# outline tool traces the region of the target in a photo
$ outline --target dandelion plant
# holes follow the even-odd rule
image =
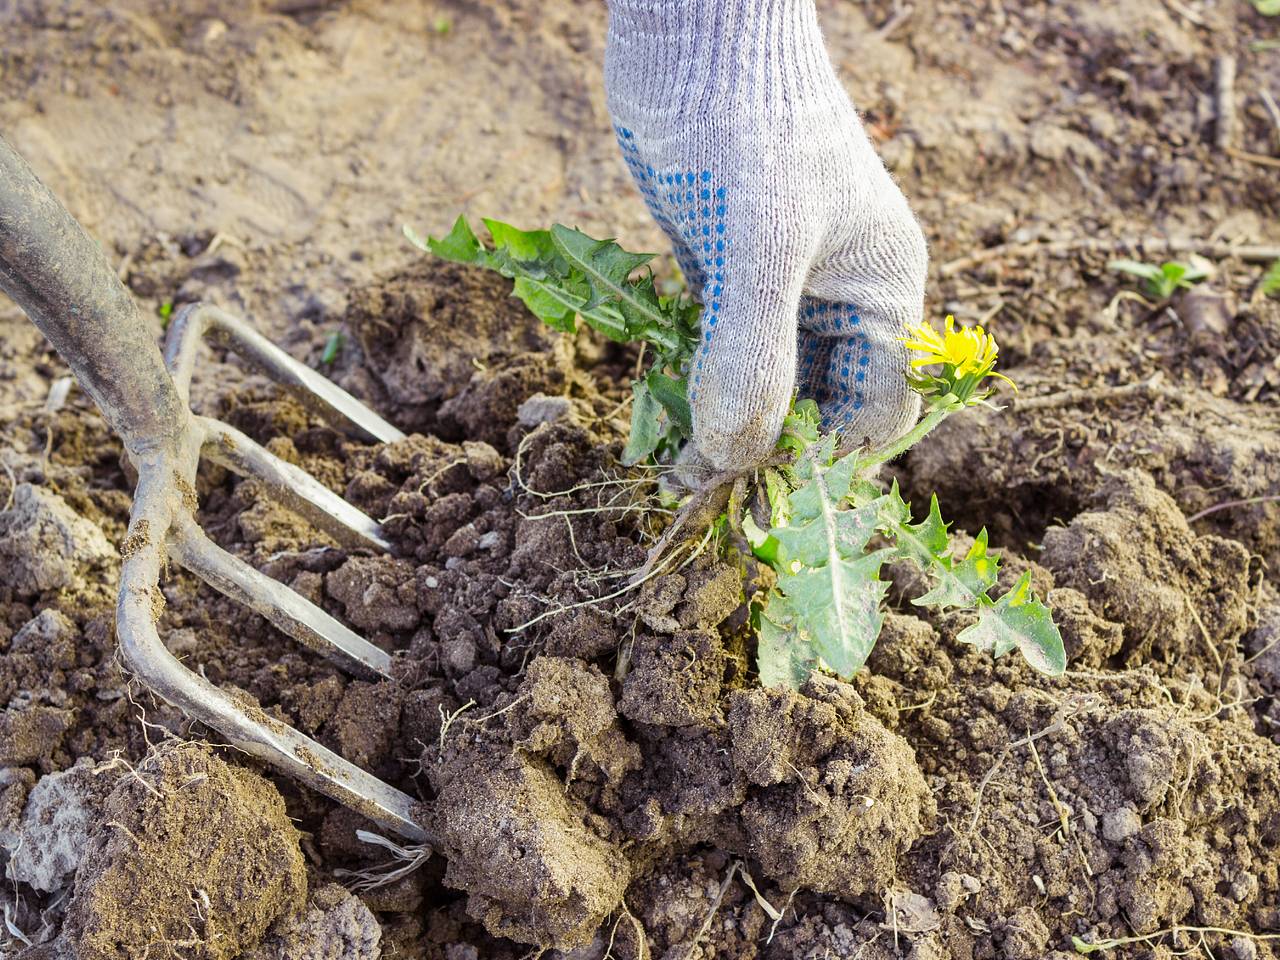
[[[744,525],[758,556],[767,558],[779,575],[761,613],[758,664],[763,683],[796,686],[821,665],[846,678],[862,667],[874,646],[882,624],[881,601],[887,586],[879,577],[883,564],[899,560],[911,561],[928,576],[932,589],[913,601],[918,606],[975,611],[978,619],[957,638],[997,657],[1016,649],[1037,669],[1055,675],[1066,669],[1063,643],[1049,611],[1031,592],[1029,571],[1004,595],[991,597],[999,572],[999,557],[989,552],[985,527],[963,555],[955,553],[935,495],[926,518],[916,524],[895,483],[887,492],[866,477],[883,462],[904,452],[952,414],[988,401],[996,379],[1013,386],[1013,382],[994,370],[999,344],[979,326],[958,328],[950,315],[941,333],[925,322],[900,339],[916,354],[908,380],[924,399],[925,415],[911,431],[882,447],[836,456],[833,436],[808,445],[792,466],[779,469],[769,486],[773,525],[766,533],[753,524]],[[878,534],[885,545],[872,546]]]
[[[927,322],[905,331],[901,341],[915,354],[906,379],[924,400],[924,417],[904,435],[879,447],[840,453],[835,435],[821,435],[816,404],[803,398],[794,404],[778,444],[782,464],[757,472],[769,505],[769,528],[758,526],[749,512],[733,521],[745,534],[755,556],[776,570],[776,582],[758,611],[758,668],[763,684],[798,686],[815,670],[826,669],[848,679],[865,664],[881,631],[886,584],[879,575],[886,562],[909,561],[925,573],[931,587],[913,603],[941,611],[971,611],[975,619],[957,638],[997,657],[1017,649],[1035,669],[1055,675],[1066,669],[1063,643],[1048,609],[1033,595],[1028,571],[1005,593],[993,597],[1000,567],[984,528],[962,554],[954,546],[934,495],[927,515],[916,523],[895,482],[887,491],[872,479],[878,466],[910,449],[949,416],[988,401],[999,381],[1017,389],[996,367],[998,342],[979,326],[963,327],[948,315],[941,332]],[[419,248],[449,260],[485,267],[513,280],[513,292],[538,318],[559,331],[574,332],[578,319],[615,341],[643,343],[652,363],[633,383],[632,424],[624,459],[631,464],[648,458],[670,461],[693,435],[687,392],[688,365],[698,342],[699,305],[687,294],[661,296],[647,267],[654,255],[627,252],[612,240],[597,240],[558,223],[547,230],[523,231],[496,220],[484,220],[493,242],[487,247],[461,216],[444,239],[423,239],[406,226],[405,235]]]

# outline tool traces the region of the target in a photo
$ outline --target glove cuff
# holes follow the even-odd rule
[[[609,0],[609,28],[606,52],[606,89],[613,114],[639,124],[651,117],[660,128],[676,117],[723,116],[745,110],[751,112],[785,104],[791,114],[810,103],[818,110],[830,110],[833,98],[848,104],[825,50],[813,0]]]

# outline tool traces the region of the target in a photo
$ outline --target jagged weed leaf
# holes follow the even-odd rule
[[[984,597],[978,608],[978,621],[961,632],[957,639],[989,652],[997,658],[1017,648],[1032,666],[1049,675],[1061,675],[1066,668],[1066,657],[1062,639],[1048,608],[1034,597],[1030,589],[1031,573],[1028,569],[1011,590],[994,602]]]
[[[997,581],[999,562],[998,557],[988,553],[988,534],[984,527],[979,533],[964,558],[958,561],[951,557],[942,558],[934,587],[924,595],[912,601],[915,605],[936,607],[940,609],[974,606]]]
[[[826,665],[841,677],[848,679],[862,667],[873,648],[884,620],[880,605],[889,584],[879,580],[879,570],[891,551],[879,550],[854,559],[836,557],[819,567],[803,567],[798,573],[780,575],[778,588],[787,598],[794,613],[794,637],[800,644],[816,653]]]
[[[552,327],[563,332],[571,333],[576,330],[575,318],[583,305],[581,299],[570,294],[562,288],[528,277],[516,277],[513,284],[513,295],[520,299],[535,316]]]
[[[623,454],[623,464],[630,465],[639,462],[652,454],[662,440],[658,421],[660,405],[644,381],[636,381],[632,383],[633,396],[632,417],[629,438]]]
[[[810,648],[795,640],[796,616],[785,596],[780,595],[771,600],[768,612],[761,615],[758,633],[758,665],[762,685],[772,687],[783,686],[797,690],[818,666],[817,658]]]
[[[1265,295],[1274,296],[1280,296],[1280,258],[1270,265],[1264,274],[1259,286],[1260,291]],[[1278,11],[1280,9],[1280,0],[1277,0]]]
[[[913,561],[932,581],[931,589],[912,603],[942,609],[975,609],[979,616],[977,623],[963,631],[959,638],[999,657],[1016,647],[1035,668],[1057,676],[1065,670],[1065,653],[1061,636],[1047,608],[1031,592],[1029,570],[1014,588],[994,602],[988,594],[998,579],[999,559],[988,551],[988,535],[984,527],[962,559],[952,557],[948,526],[942,519],[936,496],[932,497],[928,516],[919,524],[910,523],[910,509],[900,497],[896,484],[883,500],[880,519],[883,532],[893,539],[895,556]]]
[[[970,608],[976,605],[996,581],[998,574],[998,558],[988,553],[986,530],[981,531],[965,557],[958,561],[952,557],[948,526],[942,519],[936,495],[931,498],[929,515],[917,525],[910,522],[910,509],[900,495],[896,483],[883,502],[881,525],[885,534],[893,539],[895,552],[898,557],[912,561],[931,579],[933,586],[925,595],[912,601],[917,605],[946,609],[954,607]]]
[[[687,437],[692,435],[692,424],[691,411],[687,395],[687,381],[670,377],[657,370],[651,370],[646,376],[644,381],[652,395],[665,411],[670,419]]]
[[[790,677],[815,658],[841,676],[849,678],[866,662],[884,621],[880,605],[888,585],[879,579],[880,566],[893,553],[888,548],[867,552],[867,545],[876,531],[881,507],[878,501],[852,510],[844,505],[853,477],[854,465],[847,458],[830,464],[834,444],[821,443],[795,472],[806,479],[788,496],[775,489],[776,496],[786,496],[787,504],[780,510],[776,501],[774,514],[787,520],[769,531],[778,544],[776,567],[779,579],[768,600],[760,629],[769,631],[768,643],[762,636],[758,658],[763,682],[768,678]]]
[[[699,342],[700,305],[689,296],[660,296],[650,273],[642,270],[654,255],[628,252],[611,240],[597,240],[577,230],[557,224],[546,230],[525,231],[498,220],[483,220],[492,238],[492,248],[479,239],[465,217],[458,217],[449,233],[441,239],[424,238],[406,225],[403,232],[413,245],[449,261],[485,267],[513,280],[513,293],[535,316],[559,332],[574,333],[578,319],[606,337],[619,342],[644,342],[650,349],[651,368],[635,387],[632,429],[625,456],[627,463],[637,462],[660,451],[675,451],[692,433],[686,378],[689,361]]]

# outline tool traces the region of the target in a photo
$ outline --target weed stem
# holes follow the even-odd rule
[[[857,473],[861,473],[867,468],[881,464],[897,457],[919,441],[951,414],[955,410],[944,408],[934,408],[907,433],[887,446],[873,450],[859,457]]]

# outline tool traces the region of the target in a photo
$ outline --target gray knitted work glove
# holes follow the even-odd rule
[[[906,201],[875,153],[825,51],[813,0],[609,0],[610,18],[604,71],[608,104],[624,158],[653,216],[671,239],[680,266],[704,305],[701,344],[689,374],[695,446],[718,469],[746,468],[770,455],[794,392],[818,401],[827,429],[840,430],[846,443],[881,442],[902,434],[918,417],[919,399],[906,383],[907,351],[896,339],[921,318],[927,255],[923,234]]]

